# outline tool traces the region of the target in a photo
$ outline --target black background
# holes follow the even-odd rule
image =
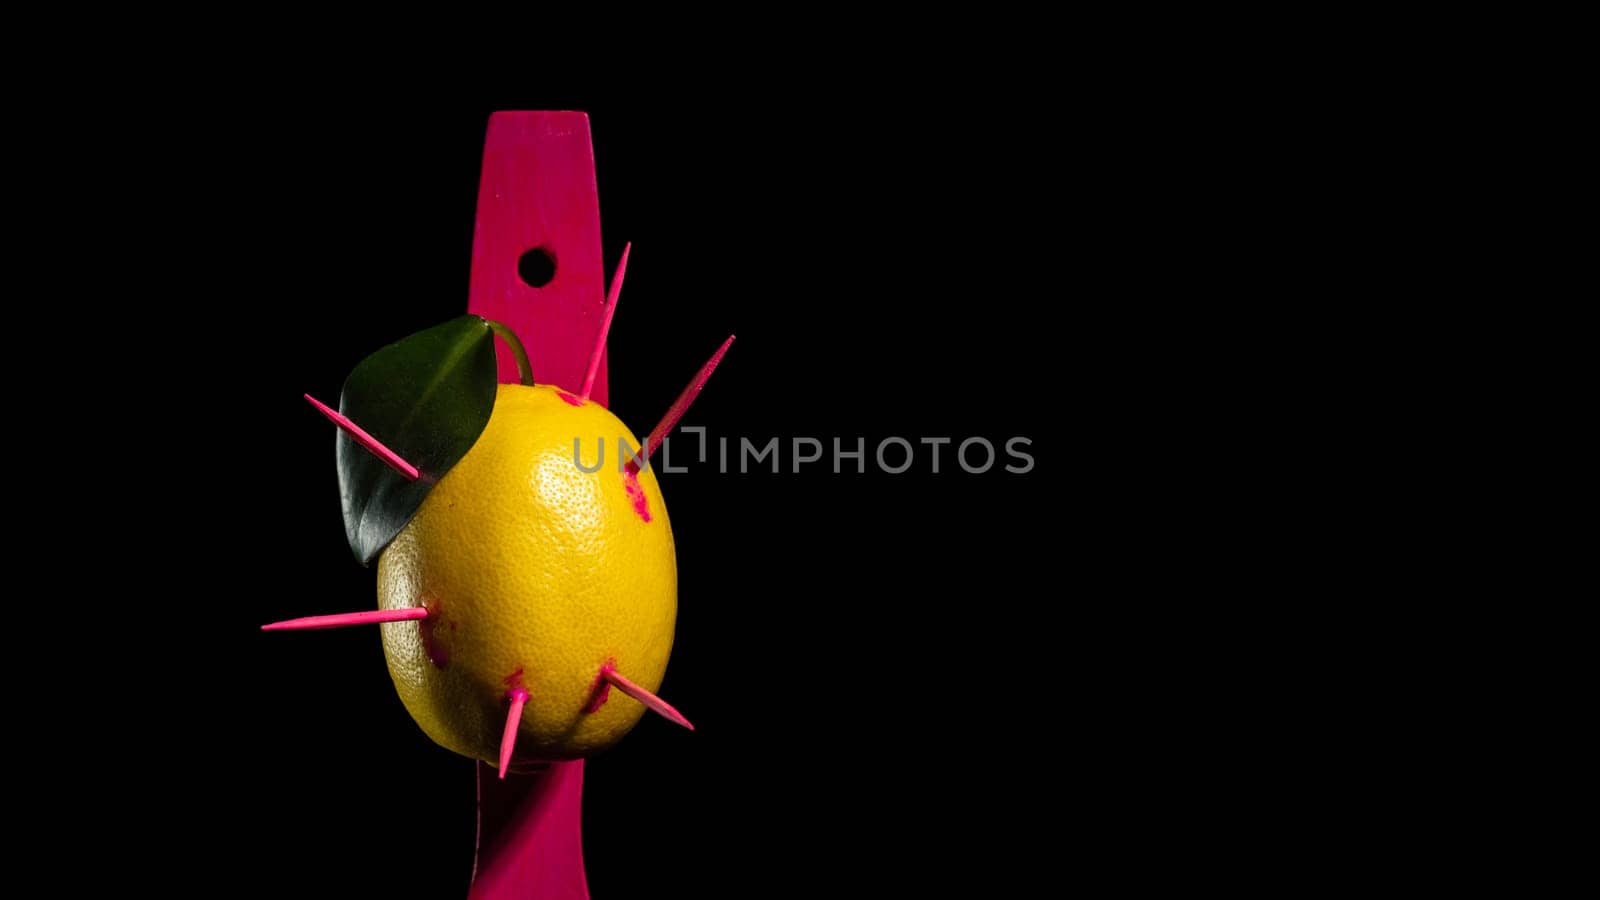
[[[400,707],[371,631],[262,635],[263,621],[372,606],[373,573],[350,562],[339,517],[330,428],[299,397],[331,396],[365,353],[463,311],[484,125],[493,109],[582,109],[591,113],[608,269],[629,239],[636,245],[611,345],[611,404],[627,424],[646,429],[726,333],[740,338],[686,421],[730,437],[1031,437],[1034,472],[868,474],[696,472],[662,477],[679,548],[680,628],[662,693],[698,724],[692,735],[651,716],[588,769],[584,843],[595,896],[1032,896],[1070,888],[1366,878],[1367,851],[1442,832],[1420,812],[1484,802],[1452,775],[1421,792],[1488,722],[1474,709],[1468,739],[1418,753],[1404,735],[1461,690],[1426,654],[1457,614],[1407,611],[1446,572],[1482,574],[1505,556],[1432,521],[1438,508],[1477,530],[1475,475],[1438,476],[1476,431],[1446,421],[1456,374],[1510,364],[1501,342],[1454,328],[1503,313],[1535,267],[1484,243],[1507,217],[1475,190],[1494,120],[1465,66],[1430,58],[1367,20],[1261,32],[1207,11],[1191,20],[1141,13],[1129,29],[962,15],[949,36],[905,22],[883,36],[840,16],[800,16],[792,31],[702,29],[709,51],[666,31],[646,34],[662,58],[630,56],[605,32],[481,19],[461,49],[389,36],[390,16],[343,35],[319,21],[257,15],[241,25],[117,28],[97,47],[91,22],[23,35],[38,56],[9,98],[8,475],[14,516],[8,587],[8,819],[19,871],[61,883],[182,895],[461,897],[473,855],[472,764],[430,744]],[[1428,671],[1420,691],[1393,660]]]
[[[430,743],[397,702],[375,630],[262,635],[267,620],[372,607],[374,575],[351,561],[340,519],[330,428],[299,396],[336,398],[347,371],[370,350],[464,311],[483,129],[493,109],[580,108],[591,114],[608,273],[626,240],[635,243],[611,342],[611,408],[637,431],[647,430],[727,333],[739,338],[686,420],[717,436],[783,439],[783,472],[717,473],[713,465],[661,477],[680,553],[678,637],[662,694],[697,723],[692,734],[653,716],[588,766],[584,850],[595,897],[636,897],[665,883],[690,896],[749,897],[784,891],[1013,893],[1114,835],[1123,812],[1111,801],[1132,772],[1095,765],[1120,752],[1107,701],[1141,677],[1119,666],[1104,621],[1124,593],[1112,544],[1139,514],[1137,447],[1119,438],[1118,424],[1149,414],[1118,402],[1147,376],[1150,333],[1182,329],[1157,296],[1177,262],[1151,252],[1184,205],[1163,194],[1160,152],[1117,111],[1035,97],[1022,104],[958,96],[769,97],[758,103],[640,89],[625,99],[582,93],[474,93],[432,99],[307,91],[265,94],[256,103],[163,110],[176,125],[151,172],[164,220],[184,223],[160,257],[182,302],[169,341],[143,359],[140,377],[172,398],[160,421],[192,455],[166,493],[194,526],[142,535],[161,548],[138,569],[138,590],[161,592],[163,617],[140,627],[141,654],[164,679],[158,698],[127,713],[142,772],[128,804],[170,812],[183,827],[145,830],[149,878],[182,880],[186,867],[217,868],[266,891],[431,897],[462,895],[472,865],[473,764]],[[947,446],[937,475],[924,445],[908,474],[877,472],[870,449],[886,436],[1031,439],[1032,472],[964,474]],[[788,471],[793,436],[868,441],[867,472]],[[1085,501],[1127,491],[1129,507],[1083,515]],[[1095,462],[1127,454],[1113,473]]]

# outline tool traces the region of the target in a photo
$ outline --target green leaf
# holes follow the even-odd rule
[[[470,449],[490,419],[497,388],[496,360],[490,323],[477,315],[466,315],[410,336],[381,349],[364,359],[347,378],[340,399],[340,412],[422,472],[420,478],[412,482],[358,444],[342,428],[338,433],[336,451],[343,511],[350,547],[363,565],[370,564],[414,516],[430,490]]]

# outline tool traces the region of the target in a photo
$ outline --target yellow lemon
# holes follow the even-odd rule
[[[516,743],[518,759],[570,759],[603,749],[620,739],[641,718],[645,706],[598,680],[604,664],[651,692],[659,690],[673,642],[677,583],[673,535],[655,474],[619,465],[619,442],[637,450],[642,445],[609,410],[550,386],[500,385],[490,420],[468,453],[432,489],[416,514],[379,558],[377,583],[380,609],[426,607],[428,618],[380,625],[387,664],[403,704],[429,737],[457,753],[495,763],[506,719],[508,694],[517,687],[528,692]]]

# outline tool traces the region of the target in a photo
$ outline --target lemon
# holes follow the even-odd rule
[[[389,670],[404,706],[432,740],[457,753],[494,763],[506,721],[508,692],[520,687],[527,692],[516,743],[518,759],[571,759],[603,749],[627,734],[646,709],[637,700],[602,686],[598,673],[607,664],[652,693],[660,688],[674,637],[677,580],[673,536],[659,487],[652,470],[629,471],[618,464],[618,440],[637,450],[642,444],[604,407],[548,386],[500,385],[490,419],[470,451],[433,487],[416,514],[379,558],[377,583],[380,609],[426,607],[427,619],[382,624],[382,639]],[[583,471],[593,465],[604,441],[598,471]]]

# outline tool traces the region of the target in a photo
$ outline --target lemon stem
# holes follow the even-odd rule
[[[518,370],[521,384],[528,386],[534,385],[530,362],[525,348],[512,330],[507,326],[495,320],[485,319],[488,325],[498,336],[504,340],[513,353]]]

